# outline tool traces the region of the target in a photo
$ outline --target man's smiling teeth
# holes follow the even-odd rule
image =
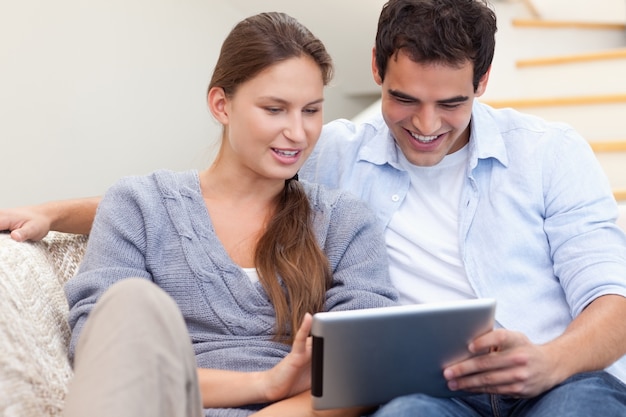
[[[429,143],[433,141],[439,137],[437,136],[423,136],[416,134],[412,132],[409,132],[413,138],[422,143]]]
[[[295,150],[291,151],[282,150],[274,148],[273,147],[273,151],[280,155],[288,157],[293,157],[297,155],[299,151]]]

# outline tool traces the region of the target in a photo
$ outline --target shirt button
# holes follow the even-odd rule
[[[396,194],[394,194],[393,196],[392,194],[391,200],[394,202],[398,202],[400,200],[400,196]]]

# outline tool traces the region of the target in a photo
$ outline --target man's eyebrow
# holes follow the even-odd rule
[[[437,103],[442,104],[451,104],[465,102],[469,100],[469,96],[459,96],[461,95],[453,97],[447,99],[439,100],[438,99]]]
[[[389,89],[388,92],[391,96],[404,100],[409,101],[414,101],[416,102],[421,101],[414,97],[404,93],[397,90]]]
[[[407,101],[419,102],[422,101],[417,98],[399,91],[391,89],[387,91],[391,96]],[[469,100],[469,97],[461,95],[449,98],[436,101],[441,104],[451,104],[465,102]]]

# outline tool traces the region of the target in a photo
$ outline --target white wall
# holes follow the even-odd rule
[[[263,10],[283,10],[298,18],[325,42],[337,65],[337,75],[326,95],[325,118],[352,117],[375,99],[378,89],[371,80],[369,61],[377,17],[384,0],[320,0],[316,3],[289,0],[63,0],[7,0],[0,3],[0,207],[18,206],[48,200],[102,194],[110,184],[123,175],[146,173],[158,168],[183,169],[205,167],[221,131],[205,107],[205,89],[223,38],[237,21],[250,14]],[[623,35],[586,33],[573,40],[572,32],[562,31],[555,37],[531,30],[512,30],[507,23],[512,17],[524,17],[524,5],[518,0],[494,1],[500,20],[496,58],[486,99],[512,98],[532,82],[519,80],[513,65],[515,58],[594,49],[600,42],[606,48],[625,44]],[[594,5],[594,13],[603,5],[619,0],[602,0]],[[536,0],[544,11],[547,3],[562,0]],[[534,83],[539,90],[546,84]]]
[[[594,0],[593,2],[588,0],[530,0],[541,18],[550,20],[581,21],[604,23],[624,23],[626,20],[626,3],[622,0]]]
[[[159,168],[182,169],[206,167],[221,131],[205,107],[205,91],[222,40],[235,23],[250,14],[268,10],[286,11],[299,19],[321,38],[339,63],[352,61],[345,50],[362,53],[360,78],[369,78],[369,53],[382,0],[371,0],[365,9],[352,14],[358,22],[350,22],[350,36],[344,37],[348,4],[329,0],[327,6],[288,1],[260,2],[253,0],[87,0],[19,0],[0,3],[0,189],[0,207],[25,205],[50,200],[102,194],[115,180],[124,175],[143,174]],[[351,117],[377,98],[369,91],[347,93],[355,74],[339,69],[334,85],[326,92],[325,119]],[[367,35],[360,35],[361,24],[367,27]],[[362,6],[362,0],[351,0]]]
[[[234,23],[244,17],[224,2],[192,0],[56,0],[21,0],[2,4],[0,11],[0,206],[4,207],[35,203],[45,200],[101,194],[119,176],[146,173],[158,168],[183,169],[206,166],[211,144],[219,137],[220,130],[205,107],[205,91],[221,42]]]

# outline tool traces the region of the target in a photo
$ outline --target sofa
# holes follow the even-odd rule
[[[69,378],[73,374],[66,354],[71,332],[67,323],[68,308],[63,289],[64,283],[75,274],[86,247],[87,236],[51,232],[44,240],[34,243],[16,243],[5,233],[0,233],[0,417],[37,417],[60,416]]]
[[[34,243],[16,243],[5,233],[0,233],[0,417],[34,417],[61,416],[63,402],[72,370],[67,357],[70,330],[67,322],[68,308],[63,290],[64,283],[74,275],[86,248],[87,236],[50,232],[42,241]],[[620,216],[617,224],[626,231],[626,205],[620,205]]]

